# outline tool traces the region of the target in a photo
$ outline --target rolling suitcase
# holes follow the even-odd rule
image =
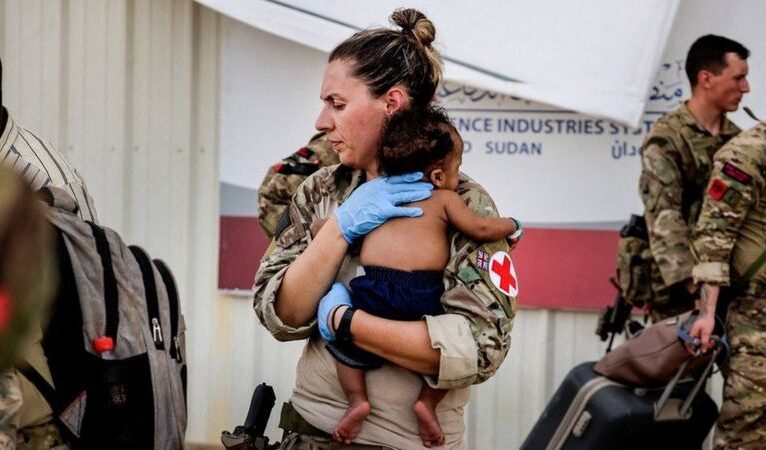
[[[664,389],[633,388],[610,380],[593,372],[594,362],[583,363],[572,369],[558,389],[522,445],[522,450],[581,450],[590,449],[629,450],[636,449],[699,450],[718,416],[717,405],[702,389],[714,362],[715,356],[696,380],[678,382],[686,363]]]

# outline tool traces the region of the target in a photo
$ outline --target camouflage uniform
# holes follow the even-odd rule
[[[658,294],[658,303],[653,306],[653,318],[657,320],[690,309],[693,305],[691,298],[670,300],[667,288],[691,277],[694,261],[690,246],[692,229],[698,216],[704,189],[709,179],[713,155],[724,144],[740,132],[738,127],[725,118],[718,136],[712,136],[697,120],[685,104],[675,110],[662,116],[655,124],[643,143],[642,168],[639,185],[639,194],[644,205],[650,245],[659,273],[653,276],[653,288]]]
[[[730,449],[765,449],[766,443],[766,271],[763,267],[748,280],[741,279],[761,253],[766,249],[766,124],[762,123],[727,143],[716,155],[710,181],[705,196],[699,220],[695,228],[693,248],[699,261],[693,270],[694,280],[714,285],[727,286],[735,284],[727,319],[727,329],[731,346],[731,355],[724,372],[725,377],[724,396],[716,438],[716,447]]]
[[[509,350],[511,330],[516,307],[516,298],[505,295],[491,282],[488,258],[497,252],[508,252],[506,240],[480,245],[453,231],[449,237],[452,253],[445,270],[445,293],[441,299],[447,314],[426,318],[431,343],[441,354],[439,376],[423,378],[431,387],[451,390],[437,408],[441,424],[447,438],[446,448],[463,448],[463,408],[468,399],[468,386],[485,381],[496,372]],[[275,297],[288,266],[305,250],[311,239],[310,229],[313,222],[329,217],[363,180],[363,172],[338,165],[320,170],[300,186],[288,210],[286,226],[275,238],[271,252],[265,256],[256,275],[254,307],[260,320],[278,340],[309,339],[297,368],[297,379],[291,402],[297,411],[312,425],[329,433],[343,415],[347,401],[338,382],[334,360],[325,349],[316,331],[315,321],[298,328],[292,328],[281,322],[274,312]],[[367,386],[374,413],[368,417],[357,440],[360,444],[385,445],[397,448],[423,448],[411,407],[420,390],[422,379],[406,369],[386,363],[382,368],[367,373]],[[497,216],[496,207],[482,187],[462,174],[457,192],[479,215]],[[346,283],[357,274],[359,263],[358,246],[353,246],[336,279]]]
[[[258,219],[263,230],[269,239],[273,238],[279,219],[289,204],[293,194],[297,191],[298,186],[304,181],[306,177],[320,168],[340,163],[339,157],[332,147],[325,133],[320,133],[311,138],[308,144],[280,162],[270,167],[261,184],[258,191]]]

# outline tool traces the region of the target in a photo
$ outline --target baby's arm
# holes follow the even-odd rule
[[[468,207],[456,192],[439,190],[437,192],[443,195],[444,199],[444,206],[448,222],[459,231],[474,240],[488,242],[500,240],[512,235],[517,231],[518,222],[511,218],[495,217],[483,217],[478,215]]]

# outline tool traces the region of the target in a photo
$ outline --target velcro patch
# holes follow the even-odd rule
[[[716,200],[721,200],[729,189],[731,187],[721,179],[715,178],[710,184],[707,192],[710,196]]]
[[[742,195],[739,191],[732,187],[726,191],[723,197],[724,202],[731,206],[736,206],[739,202],[742,197]]]
[[[478,249],[476,253],[476,262],[475,264],[478,269],[485,270],[489,270],[489,265],[490,255],[486,252],[480,249]]]
[[[745,184],[749,184],[752,179],[752,176],[735,166],[729,163],[725,163],[722,170],[724,174],[733,179],[741,183]]]

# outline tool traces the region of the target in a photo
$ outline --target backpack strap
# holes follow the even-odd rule
[[[182,356],[180,346],[178,339],[179,318],[179,298],[176,284],[173,276],[167,265],[161,259],[154,259],[153,261],[160,274],[166,289],[168,295],[171,325],[171,341],[170,356],[180,362],[182,362]]]
[[[53,387],[32,365],[26,363],[18,365],[16,368],[24,377],[31,382],[40,393],[54,412],[54,414],[58,414],[60,410],[60,402],[55,390]]]
[[[85,222],[91,227],[96,243],[97,251],[100,257],[103,271],[105,315],[105,336],[111,338],[116,346],[119,322],[119,312],[118,291],[117,284],[112,263],[111,252],[105,231],[101,227],[90,221]]]
[[[160,316],[159,303],[157,295],[157,290],[152,263],[145,251],[141,248],[132,244],[129,248],[136,260],[141,270],[143,280],[148,317],[149,317],[149,326],[156,349],[161,350],[165,349]]]

